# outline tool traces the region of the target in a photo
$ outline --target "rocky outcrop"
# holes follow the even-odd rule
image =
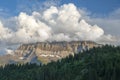
[[[6,62],[9,63],[9,61],[16,63],[25,63],[27,62],[40,64],[38,63],[41,62],[45,64],[46,64],[52,61],[56,61],[62,58],[65,58],[66,56],[73,55],[76,53],[81,52],[84,50],[89,50],[91,48],[101,46],[101,45],[91,41],[73,41],[69,42],[42,42],[27,44],[23,44],[19,46],[21,47],[18,47],[18,49],[14,51],[14,55],[6,55],[6,57],[9,56],[9,57]]]
[[[41,42],[29,44],[23,44],[15,51],[15,55],[19,56],[19,58],[21,61],[24,60],[28,62],[29,62],[32,57],[33,59],[33,56],[30,56],[34,54],[35,57],[36,55],[37,60],[41,61],[41,62],[46,64],[47,63],[53,61],[55,61],[59,59],[64,58],[69,55],[74,55],[75,53],[82,52],[84,50],[90,49],[91,48],[100,46],[100,45],[94,42],[90,41],[74,41],[70,42]]]

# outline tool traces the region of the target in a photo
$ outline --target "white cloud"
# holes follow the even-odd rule
[[[98,17],[94,18],[89,16],[86,17],[85,15],[85,18],[88,22],[92,24],[96,23],[97,25],[101,26],[102,30],[103,28],[105,32],[105,34],[110,34],[115,36],[119,36],[120,37],[119,33],[120,35],[120,30],[119,32],[120,28],[120,25],[119,27],[120,23],[120,9],[118,9],[112,12],[107,16],[102,18]]]
[[[42,41],[47,41],[51,40],[55,41],[55,40],[59,41],[66,40],[64,41],[71,40],[91,40],[95,41],[96,40],[103,35],[104,35],[104,33],[103,29],[96,25],[91,25],[84,20],[78,9],[74,4],[70,3],[71,4],[65,4],[59,7],[52,6],[49,8],[40,13],[41,12],[33,12],[32,15],[28,15],[27,13],[23,12],[20,13],[18,17],[15,17],[17,29],[16,31],[12,30],[13,32],[12,36],[7,39],[12,39],[10,40],[13,44],[13,42],[18,43],[16,42],[21,43],[31,42]],[[1,30],[6,33],[3,33],[6,35],[8,31]],[[3,26],[2,24],[2,28],[7,29]],[[9,28],[8,30],[10,30]]]
[[[24,37],[28,38],[25,40],[30,40],[35,41],[33,40],[38,41],[44,41],[48,39],[51,34],[51,28],[47,26],[44,22],[41,22],[41,21],[37,19],[33,16],[35,13],[32,15],[31,16],[26,14],[27,13],[20,13],[20,15],[18,17],[19,26],[18,24],[19,27],[17,33],[16,31],[16,36],[20,37],[24,39]],[[22,34],[24,35],[21,35]]]
[[[80,14],[82,15],[82,19],[85,19],[88,23],[93,25],[96,24],[101,27],[104,31],[104,35],[97,39],[97,41],[102,42],[100,43],[104,43],[115,44],[113,43],[118,44],[120,43],[120,34],[119,36],[120,32],[119,29],[120,31],[120,25],[119,27],[120,23],[120,7],[119,9],[115,9],[117,10],[111,12],[107,15],[103,17],[98,16],[100,17],[95,17],[93,13],[92,15],[91,12],[90,12],[85,9],[79,9]]]
[[[85,12],[81,10],[81,12],[74,4],[70,3],[69,4],[65,4],[59,7],[51,6],[51,7],[47,9],[42,12],[33,11],[31,15],[30,15],[24,12],[21,12],[19,15],[12,18],[12,23],[8,23],[6,28],[5,25],[4,26],[2,22],[0,22],[0,42],[2,43],[6,43],[6,46],[8,42],[10,44],[23,43],[40,42],[49,41],[64,41],[81,40],[88,40],[99,41],[112,40],[112,36],[108,36],[104,35],[104,30],[97,25],[91,22],[96,20],[89,18]],[[92,25],[87,22],[88,21],[90,22],[94,25]],[[86,21],[83,16],[86,16],[85,18],[88,20]],[[12,26],[13,27],[9,27],[9,25],[12,25]],[[5,24],[5,22],[3,23]],[[15,24],[13,25],[11,24]],[[14,29],[15,28],[17,29]]]
[[[45,10],[43,14],[43,18],[48,21],[50,21],[54,15],[55,14],[59,13],[58,12],[58,9],[56,7],[52,6],[48,9],[46,10]]]
[[[0,22],[0,40],[3,40],[8,38],[11,37],[11,30],[7,28],[4,27],[1,21]]]
[[[54,6],[59,5],[59,4],[61,0],[48,0],[46,1],[42,4],[46,7]]]

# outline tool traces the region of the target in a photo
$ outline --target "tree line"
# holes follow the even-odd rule
[[[29,64],[29,63],[21,65],[22,64],[9,64],[3,67],[1,65],[0,70],[0,80],[120,80],[120,46],[116,47],[108,45],[104,45],[106,46],[91,49],[89,50],[78,53],[73,56],[71,55],[63,59],[59,60],[56,62],[52,62],[45,65],[39,64],[41,65],[33,64]]]

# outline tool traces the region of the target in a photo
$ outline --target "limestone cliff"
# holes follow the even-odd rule
[[[69,42],[41,42],[35,43],[23,44],[19,46],[17,50],[16,49],[12,55],[11,54],[3,55],[5,56],[0,56],[0,65],[2,65],[14,63],[23,63],[21,64],[29,62],[31,63],[35,63],[39,64],[40,62],[44,64],[46,64],[52,61],[56,61],[62,58],[65,58],[66,56],[73,55],[76,53],[81,52],[84,50],[85,50],[95,47],[101,46],[101,45],[91,41],[73,41]]]
[[[18,59],[14,61],[20,62],[19,61],[29,62],[34,58],[35,58],[41,62],[46,64],[47,63],[52,61],[56,61],[57,60],[65,57],[71,54],[72,55],[76,54],[74,53],[82,52],[84,50],[89,49],[91,48],[100,46],[100,45],[94,42],[90,41],[74,41],[70,42],[41,42],[29,44],[22,44],[15,52],[15,56],[19,57],[18,58]]]

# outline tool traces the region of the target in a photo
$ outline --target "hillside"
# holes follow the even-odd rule
[[[2,66],[0,69],[0,79],[3,80],[120,80],[120,47],[108,46],[107,44],[106,46],[95,48],[85,51],[79,53],[74,55],[75,56],[70,55],[70,56],[63,59],[59,60],[56,62],[52,62],[46,65],[27,64],[23,65],[7,65],[3,68]]]

